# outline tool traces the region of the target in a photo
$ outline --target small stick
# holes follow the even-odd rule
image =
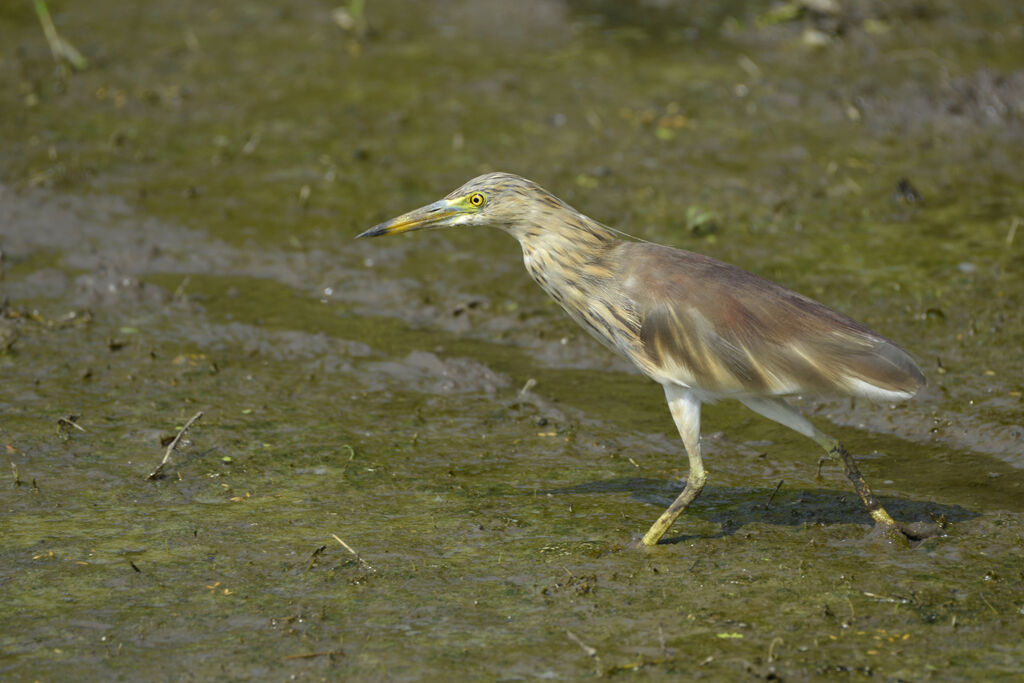
[[[577,635],[570,631],[566,630],[566,634],[570,640],[571,640],[581,647],[586,654],[594,660],[597,675],[601,673],[601,663],[596,649],[583,642]]]
[[[1022,222],[1020,217],[1015,216],[1012,221],[1009,229],[1005,238],[1005,243],[1007,247],[1012,246],[1018,226],[1020,226]]]
[[[68,415],[68,416],[59,418],[57,421],[58,427],[71,427],[83,432],[87,431],[77,423],[78,416],[74,415]]]
[[[571,640],[581,647],[588,656],[596,658],[597,656],[597,650],[594,648],[584,643],[577,635],[567,629],[566,634],[569,638]]]
[[[863,591],[863,595],[877,601],[898,604],[908,604],[910,600],[900,597],[893,597],[881,595],[866,591]]]
[[[326,550],[327,546],[325,545],[321,545],[311,553],[311,556],[306,568],[306,571],[310,570],[316,563],[319,556]]]
[[[770,505],[773,501],[776,495],[780,489],[784,482],[784,480],[780,480],[773,491],[768,500],[766,505]]]
[[[992,611],[996,616],[999,616],[999,612],[989,601],[985,596],[984,593],[978,592],[981,599]]]
[[[356,558],[358,562],[370,571],[377,572],[374,568],[359,555],[356,551],[337,535],[332,533],[332,537],[336,540],[349,552]]]
[[[341,650],[331,650],[333,651],[312,652],[289,655],[284,658],[286,660],[309,659],[325,656],[332,657],[338,655],[344,656],[346,654]]]
[[[59,35],[53,22],[51,16],[44,0],[34,0],[34,6],[44,34],[54,59],[60,65],[65,60],[78,70],[84,70],[88,64],[87,59],[69,42]]]
[[[153,480],[157,478],[161,475],[166,464],[169,460],[173,452],[186,432],[192,425],[192,424],[203,416],[203,412],[201,411],[192,416],[177,434],[173,440],[168,446],[162,460],[153,471],[148,475],[147,480]]]
[[[775,637],[771,642],[769,648],[767,660],[770,664],[775,661],[775,657],[774,652],[776,645],[780,645],[784,643],[784,640],[780,637]]]
[[[176,288],[172,296],[172,299],[177,300],[184,299],[185,289],[188,285],[190,281],[191,276],[187,275]]]

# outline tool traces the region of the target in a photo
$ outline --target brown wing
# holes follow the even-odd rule
[[[617,245],[625,287],[623,293],[630,300],[640,320],[640,347],[632,353],[634,361],[654,379],[684,384],[714,396],[779,395],[801,393],[848,394],[883,399],[911,397],[924,383],[924,376],[907,351],[863,325],[808,298],[729,264],[698,254],[653,244],[628,242]]]

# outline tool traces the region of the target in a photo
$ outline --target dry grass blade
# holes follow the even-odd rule
[[[162,460],[152,472],[147,476],[147,480],[153,480],[160,477],[166,464],[168,463],[173,452],[185,434],[194,423],[204,415],[201,410],[193,416],[179,431],[166,450]]]
[[[373,572],[377,570],[373,567],[359,555],[357,551],[356,551],[343,540],[335,534],[331,534],[333,538],[337,541],[349,552],[354,556],[360,565]]]

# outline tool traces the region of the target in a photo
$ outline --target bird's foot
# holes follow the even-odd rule
[[[910,547],[915,546],[930,538],[945,536],[945,531],[937,525],[929,522],[915,522],[909,523],[895,522],[891,524],[875,523],[875,533],[879,533],[892,543],[904,547]]]
[[[626,547],[632,550],[637,550],[641,551],[656,547],[659,543],[661,539],[654,539],[652,543],[647,534],[642,537],[638,535],[634,535],[626,545]]]

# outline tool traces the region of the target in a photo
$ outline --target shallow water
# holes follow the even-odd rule
[[[720,3],[698,15],[669,3],[531,2],[369,3],[367,33],[339,28],[328,8],[292,2],[212,9],[207,3],[147,3],[126,17],[119,3],[51,7],[58,30],[90,57],[89,69],[69,76],[55,68],[30,6],[0,8],[0,442],[12,470],[2,504],[0,672],[10,679],[288,677],[568,679],[641,670],[650,676],[814,678],[831,674],[911,680],[1008,678],[1022,669],[1024,462],[1021,167],[1024,17],[1013,2],[879,9],[853,2],[842,16],[808,15],[784,22],[760,3]],[[442,231],[355,243],[351,238],[374,223],[441,196],[476,173],[502,169],[530,176],[592,217],[641,237],[721,257],[819,299],[906,345],[920,360],[930,384],[917,400],[896,406],[815,398],[798,404],[851,448],[888,509],[901,520],[944,518],[949,536],[901,550],[868,533],[868,518],[835,465],[817,475],[815,445],[728,402],[705,409],[704,444],[711,482],[665,544],[640,553],[629,546],[678,492],[687,466],[659,387],[631,371],[570,322],[524,274],[517,244],[496,231]],[[161,480],[146,481],[176,430],[202,410]]]

